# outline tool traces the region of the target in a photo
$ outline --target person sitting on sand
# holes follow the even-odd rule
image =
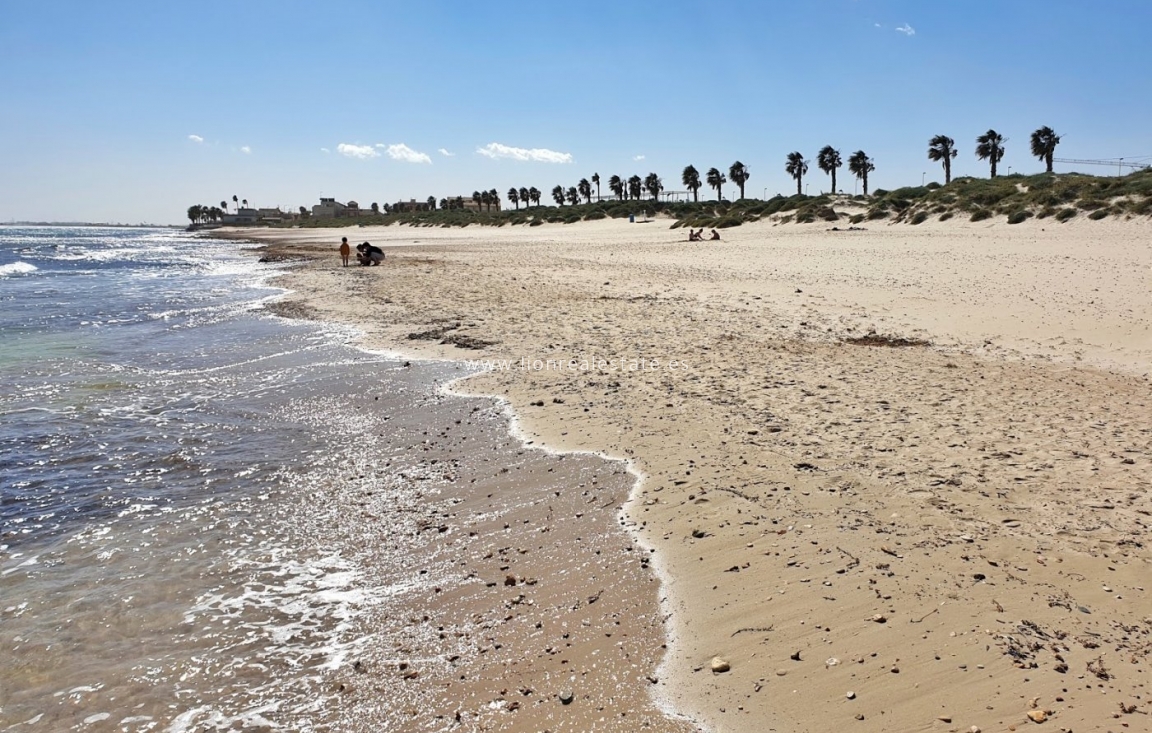
[[[384,252],[381,248],[374,246],[367,242],[365,242],[360,246],[364,246],[364,253],[367,260],[364,264],[369,264],[377,267],[385,258]]]
[[[720,240],[720,234],[716,229],[712,229],[711,232],[710,240]]]
[[[689,234],[688,241],[702,241],[702,237],[703,227],[698,231],[691,229]]]
[[[339,250],[343,266],[347,267],[349,263],[351,248],[346,237],[342,237],[342,241]]]

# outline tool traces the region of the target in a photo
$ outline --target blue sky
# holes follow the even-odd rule
[[[749,197],[795,190],[783,168],[786,154],[797,149],[811,160],[810,193],[829,187],[813,159],[826,143],[848,155],[861,148],[876,161],[871,187],[895,188],[944,177],[925,155],[929,137],[946,133],[958,142],[953,175],[988,175],[973,153],[975,136],[992,127],[1009,139],[1001,171],[1035,172],[1043,168],[1028,152],[1028,135],[1043,124],[1064,135],[1057,156],[1083,158],[1152,156],[1147,72],[1152,66],[1152,4],[1144,0],[981,0],[930,3],[922,0],[685,1],[485,4],[457,2],[77,2],[0,0],[0,222],[16,219],[182,223],[192,203],[215,204],[234,195],[260,206],[310,207],[321,195],[368,203],[470,194],[475,189],[572,186],[583,177],[658,173],[668,189],[679,189],[683,166],[728,168],[736,159],[750,167]],[[838,187],[851,191],[852,178],[842,169]]]

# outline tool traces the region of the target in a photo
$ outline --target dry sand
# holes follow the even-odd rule
[[[864,232],[828,232],[825,226],[753,224],[725,231],[722,242],[690,243],[666,222],[607,222],[511,228],[407,228],[242,232],[290,254],[319,257],[288,275],[286,313],[359,324],[367,344],[429,358],[512,360],[460,384],[461,391],[507,396],[527,437],[559,449],[591,450],[626,459],[643,475],[620,514],[661,573],[668,650],[649,688],[702,729],[804,731],[1012,730],[1044,717],[1046,730],[1097,731],[1152,728],[1149,654],[1152,650],[1152,563],[1146,533],[1152,518],[1152,412],[1148,376],[1152,368],[1152,237],[1145,222],[1002,223],[871,226]],[[342,235],[390,248],[382,267],[341,269],[335,246]],[[548,727],[528,716],[506,718],[506,729],[535,730]],[[729,662],[730,671],[713,673],[714,656]]]

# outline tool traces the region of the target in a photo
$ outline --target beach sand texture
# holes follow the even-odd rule
[[[365,330],[364,344],[427,358],[511,360],[456,385],[461,392],[506,396],[525,438],[557,449],[595,451],[627,460],[643,477],[624,506],[596,504],[590,511],[616,512],[650,562],[635,567],[661,576],[658,604],[669,646],[658,668],[621,676],[667,705],[707,731],[857,731],[1012,730],[1045,718],[1051,730],[1110,730],[1148,726],[1152,604],[1148,527],[1152,520],[1152,408],[1148,377],[1152,367],[1152,236],[1144,222],[931,223],[831,233],[824,226],[752,224],[724,231],[721,242],[691,243],[666,220],[644,223],[609,220],[575,225],[450,229],[398,227],[237,232],[274,245],[269,252],[315,258],[285,276],[284,314],[353,323]],[[388,248],[383,267],[343,269],[336,248],[343,234]],[[494,729],[545,730],[560,703],[521,708],[486,723]],[[660,661],[658,626],[639,624]],[[585,361],[622,359],[626,368],[581,368]],[[682,730],[682,721],[647,719],[652,729]],[[634,717],[618,721],[618,730],[648,730]],[[634,592],[656,593],[641,576]],[[520,576],[539,577],[528,558]],[[731,669],[713,672],[717,656]]]

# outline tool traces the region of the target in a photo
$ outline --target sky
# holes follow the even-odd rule
[[[321,196],[370,204],[533,186],[545,193],[599,173],[606,196],[609,176],[658,173],[667,190],[680,190],[683,167],[728,169],[738,159],[751,171],[745,195],[758,198],[797,190],[784,168],[787,153],[799,151],[812,162],[804,183],[812,195],[831,186],[814,162],[819,148],[832,144],[844,158],[863,149],[876,165],[869,188],[892,188],[943,179],[943,168],[925,158],[929,138],[944,133],[957,141],[953,175],[988,176],[988,165],[974,157],[975,137],[991,128],[1008,138],[1000,172],[1042,172],[1027,148],[1030,132],[1045,124],[1062,136],[1057,157],[1152,159],[1152,103],[1146,74],[1152,67],[1152,4],[1144,0],[974,0],[938,2],[919,0],[743,0],[485,4],[438,0],[183,2],[0,0],[0,220],[185,223],[188,206],[243,199],[257,207],[310,208]],[[855,182],[844,167],[836,187],[851,193]],[[1058,165],[1104,175],[1117,169]]]

